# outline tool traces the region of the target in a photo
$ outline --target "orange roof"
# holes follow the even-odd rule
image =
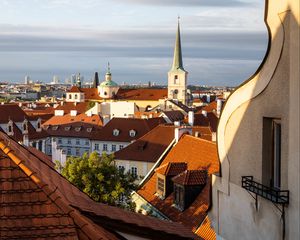
[[[79,91],[79,93],[83,91],[79,90],[81,89],[76,86],[73,86],[66,92],[71,93],[78,93]]]
[[[0,171],[1,181],[0,185],[1,195],[0,201],[1,207],[0,229],[2,238],[9,239],[29,239],[33,238],[40,239],[99,239],[106,240],[120,239],[119,235],[114,232],[123,229],[130,233],[136,233],[137,236],[142,235],[147,238],[153,237],[157,239],[162,235],[166,239],[193,239],[198,238],[190,230],[180,224],[156,219],[92,201],[89,197],[74,186],[59,174],[47,161],[40,159],[25,148],[9,138],[8,136],[0,132]]]
[[[185,162],[169,162],[155,169],[155,172],[166,176],[175,176],[183,172],[187,169],[187,163]]]
[[[74,104],[73,102],[64,102],[63,105],[60,105],[54,109],[57,110],[64,110],[65,115],[66,114],[69,113],[73,110],[77,110],[78,113],[85,113],[88,109],[88,102],[82,102]]]
[[[153,129],[137,140],[126,147],[119,151],[115,152],[115,158],[119,160],[130,160],[135,161],[152,162],[156,162],[172,142],[174,138],[174,126],[159,125]]]
[[[182,185],[189,185],[187,186],[196,185],[204,185],[206,184],[207,176],[207,171],[205,170],[186,170],[173,177],[172,180],[173,182]]]
[[[165,88],[166,89],[161,89],[143,88],[139,88],[137,89],[119,89],[117,96],[118,99],[135,100],[151,100],[156,101],[160,99],[163,99],[167,97],[168,90]]]
[[[202,110],[204,110],[208,112],[212,112],[217,110],[217,102],[216,101],[212,101],[214,102],[210,102],[207,106],[204,106]]]
[[[101,100],[103,99],[99,96],[98,91],[98,89],[96,88],[81,88],[82,93],[83,92],[85,96],[85,100]]]
[[[203,221],[200,227],[199,227],[195,233],[199,236],[206,240],[216,240],[216,234],[212,226],[211,227],[211,222],[208,216],[206,216],[206,217]]]
[[[82,122],[92,124],[99,126],[102,126],[103,123],[101,118],[100,115],[96,115],[88,116],[84,113],[80,114],[76,115],[78,116],[72,116],[69,114],[67,114],[63,116],[54,116],[44,123],[43,126],[52,125],[58,125],[71,123],[78,122]]]
[[[0,123],[6,124],[11,120],[14,122],[22,122],[28,117],[26,114],[18,105],[14,104],[0,104]]]
[[[191,227],[195,231],[206,215],[210,202],[210,179],[207,180],[208,183],[193,203],[187,209],[182,212],[173,207],[172,208],[174,196],[173,193],[163,200],[156,196],[156,175],[153,171],[147,182],[138,189],[137,193],[171,220],[182,223],[187,226]],[[179,142],[174,146],[162,162],[161,166],[170,162],[186,162],[188,165],[188,170],[198,170],[204,168],[208,170],[208,174],[219,172],[219,162],[216,145],[215,143],[187,135],[183,135]]]

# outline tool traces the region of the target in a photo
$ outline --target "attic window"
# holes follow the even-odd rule
[[[79,132],[81,129],[81,127],[76,127],[75,130],[77,132]]]
[[[118,129],[114,129],[113,131],[113,135],[116,136],[118,136],[120,131]]]
[[[164,188],[165,182],[163,178],[157,177],[157,188],[158,192],[164,193]]]
[[[52,126],[52,130],[56,131],[58,128],[58,126]]]
[[[134,130],[130,130],[129,133],[130,137],[135,137],[136,135],[136,131]]]
[[[67,127],[65,127],[65,131],[68,131],[72,128],[69,126]]]
[[[91,132],[92,130],[92,128],[87,128],[87,132]]]

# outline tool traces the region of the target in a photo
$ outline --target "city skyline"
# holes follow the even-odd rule
[[[267,46],[267,31],[263,21],[264,7],[260,1],[223,1],[194,0],[182,1],[152,1],[118,0],[108,1],[56,0],[42,1],[30,0],[25,3],[19,0],[9,1],[1,0],[0,7],[5,10],[0,17],[0,24],[2,31],[0,35],[0,49],[2,57],[0,61],[0,81],[23,82],[25,75],[29,75],[32,79],[47,82],[52,80],[53,75],[58,75],[61,81],[72,74],[80,72],[87,80],[93,77],[95,71],[99,72],[100,79],[104,78],[108,61],[110,62],[114,81],[120,84],[124,82],[131,83],[146,83],[150,81],[159,84],[167,84],[167,73],[171,67],[178,15],[181,15],[181,23],[183,58],[185,68],[189,73],[188,84],[201,85],[224,85],[231,86],[239,84],[252,75],[259,65],[265,53]]]

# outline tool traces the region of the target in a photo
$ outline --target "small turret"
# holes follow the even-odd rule
[[[79,88],[81,88],[81,79],[80,72],[77,77],[76,86]]]

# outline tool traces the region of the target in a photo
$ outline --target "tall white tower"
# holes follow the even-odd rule
[[[176,99],[180,101],[185,104],[187,104],[187,78],[188,72],[184,69],[183,65],[182,56],[181,43],[180,34],[180,30],[179,17],[178,19],[178,24],[176,38],[174,52],[173,63],[172,67],[168,73],[168,98],[171,99]]]

